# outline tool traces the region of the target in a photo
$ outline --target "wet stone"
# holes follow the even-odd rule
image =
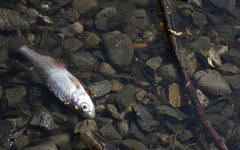
[[[178,134],[177,138],[181,143],[185,142],[190,139],[194,137],[195,136],[191,133],[192,132],[186,129],[182,129],[184,130],[180,131],[179,136]]]
[[[113,120],[109,118],[103,117],[97,117],[96,119],[95,117],[96,124],[97,122],[98,127],[102,127],[107,124],[112,124],[113,122]]]
[[[167,106],[168,105],[161,105],[156,108],[157,110],[157,114],[161,116],[163,114],[174,118],[178,120],[179,121],[181,121],[187,118],[187,116],[179,110],[175,108]]]
[[[21,150],[21,149],[30,143],[30,141],[29,137],[23,134],[21,136],[17,137],[17,138],[11,146],[11,149]]]
[[[16,106],[17,103],[21,103],[24,102],[24,97],[26,96],[27,90],[25,86],[23,86],[17,85],[19,86],[15,86],[15,87],[10,89],[6,89],[6,96],[8,103],[9,106]]]
[[[171,64],[163,65],[163,66],[159,68],[158,73],[161,77],[162,76],[163,79],[169,82],[174,81],[180,81],[180,75],[179,75],[177,70],[175,66],[173,65],[175,64],[169,63]]]
[[[211,31],[210,29],[209,36],[212,38],[210,39],[216,40],[216,41],[220,39],[223,40],[225,41],[223,42],[226,42],[230,40],[230,39],[234,40],[235,39],[237,35],[237,31],[236,30],[233,26],[227,25],[216,25]]]
[[[55,135],[49,137],[49,140],[54,142],[56,145],[57,146],[63,145],[69,143],[70,141],[70,134],[68,133],[64,133]]]
[[[90,90],[91,94],[92,94],[97,97],[100,97],[105,95],[110,92],[112,87],[111,83],[107,80],[104,80],[97,82],[91,84],[86,88]]]
[[[22,149],[24,150],[58,150],[58,149],[54,142],[44,142],[46,143],[41,143],[41,144],[34,146],[32,146],[28,147]]]
[[[217,69],[221,74],[226,75],[232,75],[240,73],[240,68],[235,65],[228,63],[224,63],[226,64],[223,64],[219,67]]]
[[[76,38],[70,38],[62,42],[62,45],[64,49],[70,52],[75,52],[79,49],[83,47],[83,43],[78,39]]]
[[[107,53],[108,57],[112,64],[118,67],[122,67],[127,66],[131,63],[133,57],[133,53],[134,49],[133,44],[131,40],[128,35],[122,33],[116,32],[112,32],[110,33],[104,37],[104,46]]]
[[[214,95],[221,96],[227,95],[231,93],[231,90],[229,85],[225,79],[224,78],[220,73],[214,70],[206,69],[208,70],[201,70],[197,72],[194,74],[194,78],[198,85],[199,89],[203,90],[204,91],[210,95]]]
[[[179,3],[178,5],[177,3],[177,7],[178,13],[181,15],[179,16],[186,17],[187,17],[191,15],[193,11],[194,7],[190,4],[186,3]]]
[[[69,37],[73,37],[73,36],[81,34],[84,30],[83,26],[78,22],[76,22],[74,23],[69,25],[65,27],[61,28],[61,32],[65,35]]]
[[[129,131],[129,127],[128,122],[127,120],[122,120],[121,122],[117,124],[118,129],[119,133],[123,136],[127,135]]]
[[[98,128],[96,123],[95,120],[90,119],[86,119],[86,120],[78,122],[75,126],[74,129],[74,133],[77,133],[87,131],[87,130],[96,131]]]
[[[122,90],[124,86],[124,85],[117,80],[113,79],[114,80],[111,80],[112,89],[110,89],[114,92],[118,92]]]
[[[150,69],[150,70],[154,72],[155,70],[156,72],[157,68],[159,68],[162,64],[162,58],[159,56],[155,57],[154,57],[148,60],[145,65],[146,65],[146,67]]]
[[[140,30],[144,30],[148,28],[149,26],[150,28],[150,22],[145,10],[144,9],[140,9],[138,10],[134,10],[132,13],[132,15],[130,19],[131,24],[140,29]]]
[[[240,82],[239,84],[240,79],[240,75],[239,74],[237,75],[228,75],[224,76],[224,77],[230,85],[231,87],[232,88],[236,90],[240,89]]]
[[[112,104],[107,104],[107,107],[106,107],[108,111],[111,115],[112,116],[116,119],[119,119],[120,117],[120,115],[116,107]]]
[[[135,100],[134,96],[137,91],[136,92],[136,87],[135,87],[132,85],[126,85],[121,91],[117,93],[116,97],[115,101],[116,100],[117,107],[121,109],[122,110],[123,110],[128,107],[132,105],[134,102],[135,104]]]
[[[115,16],[117,13],[117,9],[114,7],[107,7],[105,8],[99,12],[96,16],[95,25],[98,30],[103,31],[107,31],[108,27],[108,20]]]
[[[108,140],[112,141],[114,145],[115,144],[119,144],[122,143],[122,137],[111,124],[106,124],[106,125],[102,127],[99,131],[103,137],[107,139]]]
[[[28,19],[27,20],[30,24],[34,24],[34,23],[38,22],[39,12],[35,9],[30,8],[26,9],[26,11],[24,12],[24,16]]]
[[[1,47],[3,48],[0,48],[1,57],[0,58],[0,63],[1,63],[5,62],[8,58],[8,49],[5,47]]]
[[[150,2],[150,0],[132,0],[134,3],[140,6],[146,7],[149,6]]]
[[[77,21],[78,21],[78,19],[80,16],[80,14],[74,9],[70,7],[69,8],[66,12],[63,13],[62,18],[71,23],[73,23]]]
[[[197,25],[200,30],[204,30],[203,29],[207,23],[207,19],[205,15],[203,14],[205,13],[200,13],[195,11],[191,14],[193,22]]]
[[[97,34],[89,32],[84,32],[83,34],[85,42],[84,45],[84,47],[88,48],[96,46],[99,44],[100,40],[99,36]]]
[[[148,150],[148,148],[139,141],[132,139],[127,139],[123,140],[123,143],[122,143],[126,150]]]
[[[72,53],[71,58],[71,62],[76,65],[79,69],[80,71],[84,72],[89,71],[93,71],[93,70],[95,66],[96,60],[91,54],[92,53],[86,52],[75,52],[77,53]]]
[[[210,42],[210,38],[206,36],[200,36],[200,37],[195,40],[195,41],[189,44],[188,45],[189,48],[196,52],[197,50],[197,52],[204,51],[208,51],[210,48],[211,47]]]
[[[217,0],[210,0],[211,3],[217,7],[216,9],[220,9],[218,8],[222,9],[226,10],[231,13],[234,14],[235,4],[236,4],[236,0],[219,0],[221,1]]]
[[[98,4],[97,5],[97,0],[73,0],[72,3],[72,5],[73,9],[77,10],[80,14],[86,14],[90,12],[91,11],[95,10],[97,8]]]
[[[115,69],[109,64],[105,62],[101,63],[98,69],[99,72],[103,74],[114,74],[115,73]]]
[[[141,140],[143,140],[144,139],[144,135],[139,129],[135,123],[130,123],[129,134],[135,138]]]

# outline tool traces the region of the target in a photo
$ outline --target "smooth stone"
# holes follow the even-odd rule
[[[77,10],[80,14],[85,14],[89,13],[89,12],[94,10],[97,9],[98,3],[98,1],[96,0],[73,0],[72,3],[72,5],[73,9]]]
[[[134,3],[140,6],[145,7],[149,6],[151,0],[132,0]]]
[[[115,73],[115,69],[109,64],[105,62],[102,62],[99,66],[98,71],[103,74],[114,74]]]
[[[95,121],[95,120],[90,119],[86,119],[86,120],[78,122],[75,126],[74,129],[74,133],[84,132],[88,130],[94,131],[98,130],[98,127]]]
[[[95,120],[99,128],[100,128],[107,124],[112,124],[113,122],[113,120],[109,118],[103,117],[96,117]]]
[[[85,41],[84,46],[84,47],[89,48],[93,47],[98,45],[101,40],[100,39],[98,35],[97,34],[86,31],[86,32],[83,33],[84,39],[84,43]]]
[[[100,97],[105,95],[110,92],[112,87],[111,83],[107,80],[104,80],[97,82],[91,84],[86,88],[90,90],[91,94],[93,94],[94,97]]]
[[[147,68],[148,68],[154,73],[162,64],[162,58],[159,56],[155,56],[157,57],[154,57],[150,59],[147,61],[146,60],[146,64],[145,64]]]
[[[90,72],[94,70],[96,62],[96,59],[90,54],[92,53],[86,52],[74,52],[76,53],[72,53],[71,56],[71,62],[76,65],[79,69],[80,71],[85,72],[89,71]]]
[[[132,139],[127,139],[123,140],[123,143],[122,143],[126,150],[148,150],[148,148],[139,141]]]
[[[106,124],[106,125],[102,127],[99,131],[103,137],[107,139],[108,140],[112,141],[114,144],[118,144],[122,143],[122,137],[117,131],[111,124]]]
[[[212,38],[210,39],[217,40],[219,39],[224,40],[224,42],[226,42],[230,40],[234,40],[236,37],[238,32],[236,30],[233,26],[229,25],[217,25],[210,30],[208,35],[210,35],[208,36]]]
[[[23,134],[18,137],[17,138],[11,145],[11,149],[20,150],[24,148],[22,147],[28,146],[26,145],[30,144],[30,140],[29,136],[27,136]]]
[[[117,13],[117,9],[114,7],[107,7],[105,8],[99,12],[98,13],[96,16],[95,25],[98,30],[103,31],[107,31],[108,27],[108,20],[115,16]]]
[[[116,119],[120,119],[120,115],[116,107],[112,104],[107,104],[107,106],[106,107],[108,111],[111,115],[113,117]]]
[[[209,50],[211,47],[210,41],[210,37],[205,36],[201,36],[199,37],[193,42],[188,44],[188,46],[191,50],[195,52],[199,52],[204,51],[204,52]]]
[[[116,96],[115,100],[118,108],[120,108],[120,110],[123,110],[127,108],[133,104],[134,102],[135,104],[135,99],[134,97],[136,93],[137,92],[136,87],[135,87],[132,85],[126,85],[121,91],[116,94]]]
[[[240,68],[235,65],[228,63],[224,63],[226,64],[223,64],[216,69],[222,74],[225,75],[230,75],[239,74],[240,72]]]
[[[174,64],[170,63],[171,64],[164,65],[159,68],[158,73],[161,77],[162,76],[163,79],[169,82],[180,81],[180,79],[181,81],[180,76],[177,70],[177,69]]]
[[[71,23],[77,22],[80,16],[80,14],[74,9],[70,7],[69,7],[67,11],[62,14],[62,18]]]
[[[30,8],[26,9],[26,11],[24,13],[24,15],[27,19],[28,23],[33,24],[37,22],[38,22],[39,13],[36,9]]]
[[[57,145],[56,147],[55,143],[50,141],[50,142],[41,143],[41,144],[34,146],[32,146],[28,147],[22,149],[24,150],[58,150]]]
[[[204,13],[200,13],[196,11],[194,11],[191,15],[193,22],[197,25],[200,30],[203,30],[205,26],[208,22],[207,23],[207,19]]]
[[[134,26],[140,29],[140,30],[144,30],[150,27],[150,22],[146,12],[144,9],[140,9],[132,11],[132,15],[130,19],[130,23]]]
[[[129,131],[129,127],[128,122],[127,120],[123,120],[117,124],[118,129],[119,133],[123,136],[126,136],[127,135]]]
[[[186,115],[176,108],[165,105],[160,105],[156,108],[157,110],[157,114],[161,116],[164,114],[165,115],[169,116],[178,120],[178,121],[182,121],[186,119],[187,117]]]
[[[184,18],[185,17],[186,17],[190,16],[193,12],[194,8],[191,4],[185,3],[179,3],[178,5],[177,3],[177,7],[176,5],[179,15],[180,13],[180,16]]]
[[[221,74],[215,70],[208,69],[206,70],[201,70],[195,73],[194,76],[195,81],[196,81],[199,88],[200,89],[203,91],[204,91],[210,95],[223,96],[230,94],[232,92],[228,83],[227,82]]]
[[[84,30],[83,26],[79,22],[75,22],[75,23],[69,25],[62,28],[61,29],[61,33],[62,33],[67,36],[69,37],[73,37],[73,36],[82,34]]]
[[[230,85],[231,87],[232,88],[236,90],[240,89],[240,81],[239,83],[240,79],[240,75],[239,74],[237,75],[228,75],[224,76],[224,77]]]
[[[110,33],[104,37],[104,41],[103,43],[109,59],[113,65],[114,65],[118,67],[123,67],[127,66],[131,63],[133,56],[134,49],[133,44],[131,40],[128,35],[122,33],[116,32],[112,32]]]
[[[111,90],[114,92],[118,92],[122,90],[124,86],[124,85],[117,80],[116,79],[112,79],[110,82],[111,82],[112,88]]]
[[[129,134],[135,138],[139,140],[143,140],[144,139],[144,135],[140,130],[136,124],[132,122],[131,124],[130,122]]]
[[[240,51],[238,49],[230,48],[232,49],[228,49],[230,50],[222,55],[222,56],[225,61],[226,59],[226,61],[238,66],[239,68],[240,66]]]
[[[57,146],[59,146],[69,143],[71,138],[70,137],[70,133],[64,133],[55,135],[49,137],[49,140],[54,142]]]
[[[75,52],[79,49],[83,47],[83,43],[78,39],[76,38],[70,38],[62,42],[62,45],[64,49],[70,52]]]
[[[210,0],[210,2],[218,8],[227,10],[229,12],[234,15],[234,11],[236,2],[236,0]]]
[[[189,140],[194,137],[194,136],[190,130],[184,129],[179,133],[179,136],[178,134],[177,138],[181,143],[187,142],[185,141]]]
[[[27,90],[25,86],[18,85],[16,86],[15,87],[10,89],[6,89],[6,96],[8,103],[9,106],[14,106],[18,103],[20,103],[24,102],[24,97],[26,96],[27,92]]]

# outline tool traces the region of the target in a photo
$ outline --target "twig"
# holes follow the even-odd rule
[[[183,77],[183,82],[188,92],[188,93],[198,117],[201,121],[203,125],[208,132],[212,137],[218,147],[222,150],[228,150],[228,149],[221,139],[219,137],[217,133],[210,123],[206,118],[202,109],[196,93],[193,85],[186,65],[181,55],[177,41],[175,36],[169,32],[169,30],[173,30],[174,31],[172,24],[171,14],[167,0],[160,0],[161,10],[164,17],[165,27],[166,32],[168,37],[168,40],[172,48],[171,50],[175,57],[178,64],[178,67]]]

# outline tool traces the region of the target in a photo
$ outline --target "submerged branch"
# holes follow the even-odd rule
[[[175,36],[170,31],[169,33],[170,30],[175,31],[175,29],[173,29],[171,16],[171,12],[170,12],[168,0],[160,0],[160,5],[162,13],[164,17],[165,26],[165,30],[167,34],[169,43],[171,45],[171,49],[174,56],[177,62],[178,67],[183,78],[183,82],[188,92],[190,98],[198,117],[201,121],[204,127],[212,137],[218,147],[223,150],[227,150],[228,149],[221,139],[219,137],[217,133],[210,123],[206,118],[202,109],[195,90],[191,80],[190,77],[188,69],[181,55],[179,47],[177,43],[177,40]]]

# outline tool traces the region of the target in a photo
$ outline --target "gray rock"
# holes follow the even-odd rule
[[[36,9],[30,8],[26,9],[26,10],[23,15],[27,18],[28,23],[33,24],[37,22],[38,22],[39,14],[39,13]]]
[[[150,0],[132,0],[134,3],[140,6],[146,7],[149,6],[150,2]]]
[[[170,63],[172,64],[163,65],[162,68],[161,66],[158,72],[160,76],[162,76],[164,80],[168,81],[169,82],[176,81],[174,82],[179,81],[180,81],[180,76],[177,71],[177,69],[174,64]]]
[[[148,60],[145,65],[148,67],[146,68],[149,68],[152,72],[153,70],[153,74],[162,64],[162,58],[159,56],[155,56],[157,57],[154,57]]]
[[[226,61],[238,66],[239,68],[240,66],[240,51],[237,49],[228,49],[230,50],[222,55],[222,56]]]
[[[193,42],[189,44],[188,45],[188,46],[191,50],[195,52],[198,51],[196,52],[204,51],[208,51],[211,47],[210,42],[210,38],[206,36],[201,36],[199,37]]]
[[[121,67],[128,66],[131,62],[133,57],[133,53],[134,49],[133,44],[131,40],[128,35],[117,32],[112,32],[105,36],[104,39],[104,46],[107,53],[108,57],[112,64],[118,66],[116,67]]]
[[[24,97],[26,96],[27,90],[25,86],[18,85],[16,86],[15,87],[10,89],[6,89],[6,96],[8,103],[9,106],[13,106],[17,104],[17,103],[21,103],[24,102]]]
[[[233,26],[227,25],[217,25],[212,29],[210,30],[209,35],[211,38],[212,39],[214,40],[219,39],[223,39],[225,41],[229,41],[230,39],[234,40],[235,39],[237,35],[237,31],[236,30]]]
[[[96,123],[95,120],[90,119],[86,119],[86,120],[78,122],[75,126],[74,129],[74,133],[79,133],[83,132],[82,133],[90,131],[96,131],[98,128]]]
[[[173,117],[174,118],[180,121],[181,121],[187,118],[187,116],[181,112],[181,111],[175,108],[167,106],[168,105],[161,105],[156,108],[157,110],[157,114],[161,116],[162,114]]]
[[[143,105],[139,104],[133,104],[132,106],[132,110],[138,117],[139,118],[144,120],[153,119],[153,117]]]
[[[96,119],[95,117],[96,124],[97,122],[98,127],[100,127],[100,128],[107,124],[112,124],[113,122],[113,120],[109,118],[101,117],[97,117]]]
[[[58,150],[57,145],[56,147],[55,143],[50,141],[50,142],[41,143],[41,144],[34,146],[32,146],[28,147],[22,149],[24,150]]]
[[[70,142],[70,134],[68,133],[64,133],[55,135],[49,137],[49,140],[54,142],[57,146],[60,146],[66,144]]]
[[[234,12],[236,0],[210,0],[212,4],[213,4],[218,8],[224,9],[233,14]]]
[[[123,140],[123,143],[122,143],[125,148],[125,149],[130,150],[148,150],[148,148],[139,141],[137,141],[133,139],[127,139]]]
[[[225,79],[221,76],[219,72],[218,72],[214,70],[208,69],[206,70],[201,70],[197,72],[194,74],[194,78],[198,85],[200,89],[211,95],[215,95],[220,96],[227,95],[231,93],[231,90],[229,85]]]
[[[117,13],[117,9],[114,7],[107,7],[105,8],[99,12],[96,16],[95,25],[98,30],[103,31],[107,31],[108,27],[108,20],[115,16]]]
[[[107,80],[104,80],[97,82],[91,84],[86,88],[90,90],[91,94],[92,94],[96,97],[100,97],[105,95],[110,92],[112,87],[111,83]]]
[[[115,144],[119,144],[122,143],[122,137],[111,124],[106,124],[106,125],[102,127],[99,131],[103,137],[111,141]]]
[[[72,5],[73,9],[77,10],[80,14],[85,14],[89,13],[89,12],[94,10],[96,9],[98,5],[98,1],[96,0],[73,0],[72,3]]]
[[[16,139],[11,146],[11,149],[20,150],[24,147],[30,143],[30,138],[27,136],[23,134],[21,136],[17,137],[17,141]]]
[[[239,68],[235,65],[228,63],[226,63],[222,65],[217,68],[217,69],[220,73],[224,75],[228,75],[239,74],[240,72],[240,68]]]
[[[138,10],[134,10],[132,13],[132,15],[130,19],[131,24],[136,27],[140,29],[140,30],[144,30],[148,28],[149,26],[150,28],[150,22],[145,10],[144,9],[140,9]]]
[[[62,42],[62,45],[64,49],[70,52],[74,52],[83,47],[83,44],[79,39],[75,38],[70,38]]]
[[[117,80],[115,79],[113,79],[111,80],[112,88],[111,90],[114,92],[118,92],[122,90],[124,86],[124,85]]]
[[[111,115],[113,117],[116,119],[120,119],[120,115],[116,107],[112,104],[107,104],[107,106],[106,107],[108,111]]]
[[[196,11],[194,11],[191,15],[193,22],[198,26],[200,30],[204,30],[203,29],[208,22],[207,23],[207,19],[204,13],[200,13]]]
[[[100,64],[98,70],[100,73],[105,74],[114,74],[115,73],[115,69],[109,64],[105,62],[104,62]]]
[[[86,52],[75,52],[77,53],[72,53],[71,58],[71,62],[78,67],[80,71],[84,72],[89,71],[93,71],[93,70],[95,67],[96,59],[90,54],[92,53]]]
[[[44,128],[48,130],[52,130],[53,129],[55,125],[53,119],[51,115],[48,111],[43,105],[38,104],[32,107],[33,111],[34,111],[33,116],[30,122],[30,125],[33,125],[38,126]]]
[[[84,32],[83,34],[85,42],[84,45],[84,47],[89,48],[96,46],[99,44],[100,40],[99,36],[97,34],[89,32]]]
[[[65,35],[69,37],[73,37],[73,36],[81,34],[84,30],[83,26],[78,22],[76,22],[74,23],[69,25],[65,27],[61,28],[61,32]]]
[[[135,103],[135,99],[134,95],[135,95],[137,91],[136,92],[136,87],[135,87],[132,85],[126,85],[121,91],[117,93],[115,101],[116,101],[117,107],[121,109],[122,110],[123,110],[130,106],[134,103]]]
[[[177,137],[178,140],[182,143],[183,143],[190,139],[194,137],[194,136],[191,131],[187,130],[188,129],[183,129],[179,134]]]
[[[128,122],[127,120],[122,120],[121,122],[117,124],[119,133],[123,136],[126,136],[127,135],[129,131],[129,127]]]
[[[139,129],[136,125],[137,124],[131,123],[130,122],[129,134],[135,138],[139,140],[143,140],[144,139],[144,135]]]
[[[237,75],[228,75],[224,76],[224,77],[230,85],[231,87],[232,88],[236,90],[240,89],[240,81],[239,83],[240,79],[240,75],[239,74]]]
[[[70,7],[69,8],[64,14],[63,12],[62,18],[71,23],[77,22],[79,17],[80,17],[80,14],[74,9]]]

